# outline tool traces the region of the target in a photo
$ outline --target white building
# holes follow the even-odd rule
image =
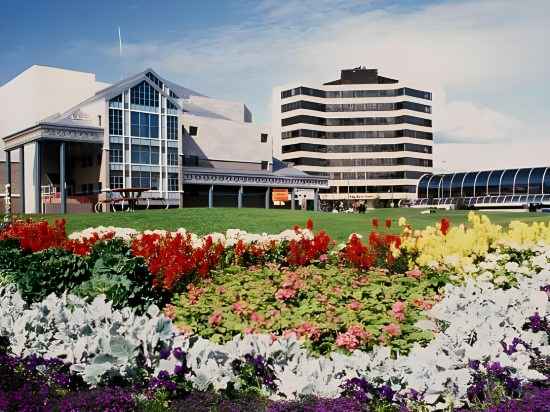
[[[364,200],[371,205],[389,205],[403,199],[414,199],[418,180],[424,174],[432,171],[432,146],[431,93],[413,88],[397,80],[379,76],[377,70],[361,67],[342,71],[340,79],[319,85],[293,84],[275,88],[273,95],[272,133],[276,157],[311,175],[328,178],[330,189],[321,193],[322,206],[329,208],[342,203]]]
[[[293,168],[273,169],[272,144],[267,128],[254,124],[249,109],[242,103],[213,99],[164,79],[150,68],[112,85],[97,81],[94,74],[43,66],[33,66],[0,87],[0,101],[6,103],[0,111],[0,138],[4,183],[11,183],[14,203],[27,213],[66,211],[90,211],[94,209],[109,209],[138,194],[138,190],[131,193],[123,190],[146,189],[139,198],[143,206],[206,206],[271,207],[271,188],[307,188],[317,191],[327,185],[326,179],[311,177]],[[288,202],[287,207],[294,207],[294,202]]]

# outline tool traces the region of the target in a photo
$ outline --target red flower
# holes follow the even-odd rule
[[[391,227],[392,221],[390,218],[387,218],[385,221],[385,227],[389,229]]]
[[[442,218],[440,224],[440,228],[441,232],[444,236],[448,233],[450,226],[450,221],[446,218]]]
[[[306,223],[306,228],[311,231],[312,231],[314,226],[313,223],[312,219],[310,218],[309,217]]]
[[[379,220],[377,218],[373,218],[372,221],[372,225],[375,229],[376,228],[379,226]]]

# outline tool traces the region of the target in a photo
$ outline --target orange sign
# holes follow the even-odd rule
[[[289,199],[289,193],[288,189],[274,189],[276,188],[272,189],[272,201],[275,202],[287,202]]]

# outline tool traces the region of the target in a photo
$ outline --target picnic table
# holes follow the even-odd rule
[[[127,211],[134,211],[141,197],[142,193],[151,190],[148,188],[135,188],[130,187],[126,188],[110,189],[104,191],[107,195],[106,199],[98,201],[93,209],[98,213],[104,210],[103,205],[110,206],[115,213],[117,211],[116,206],[120,204],[120,211],[124,211],[127,204]],[[114,198],[113,194],[119,194]]]
[[[138,202],[141,197],[142,193],[151,190],[148,188],[134,188],[130,187],[126,188],[113,189],[110,191],[120,194],[120,200],[128,202],[128,208],[130,211],[134,211],[136,206]]]

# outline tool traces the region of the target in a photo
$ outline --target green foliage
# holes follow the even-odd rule
[[[20,266],[15,279],[19,290],[26,302],[37,302],[42,300],[52,292],[59,296],[65,292],[71,290],[84,281],[90,278],[90,270],[87,258],[59,249],[48,249],[43,251],[30,254],[25,256],[21,259]]]
[[[9,271],[16,271],[19,269],[23,255],[23,253],[19,247],[19,242],[16,240],[11,239],[7,240],[0,240],[0,272]]]
[[[112,301],[115,308],[132,307],[142,312],[153,303],[162,305],[166,299],[161,293],[151,287],[151,276],[142,258],[134,257],[126,243],[119,239],[106,242],[101,242],[95,245],[90,256],[91,277],[75,288],[73,293],[85,297],[93,298],[100,294],[105,294],[108,300]]]
[[[413,326],[416,321],[423,318],[423,311],[416,306],[417,299],[431,300],[445,280],[437,275],[423,277],[419,280],[399,274],[389,274],[381,272],[371,272],[366,276],[355,271],[332,266],[322,269],[311,266],[293,271],[281,270],[274,266],[254,270],[231,267],[214,275],[212,280],[201,281],[193,286],[201,291],[197,300],[193,293],[185,293],[175,297],[172,302],[176,307],[176,323],[182,327],[189,327],[196,333],[215,342],[222,343],[245,331],[281,334],[286,332],[299,330],[300,326],[306,324],[313,325],[318,331],[318,335],[303,342],[313,353],[324,354],[340,349],[335,344],[338,333],[344,333],[350,326],[358,324],[373,335],[371,340],[360,348],[367,349],[383,338],[397,351],[405,354],[415,342],[428,342],[433,333],[420,330]],[[293,275],[302,282],[293,297],[285,300],[277,299],[276,294]],[[392,306],[397,301],[406,302],[405,320],[399,322],[391,312]],[[391,323],[399,323],[401,334],[395,337],[388,336],[381,329]],[[212,314],[219,314],[217,321],[212,318]]]

